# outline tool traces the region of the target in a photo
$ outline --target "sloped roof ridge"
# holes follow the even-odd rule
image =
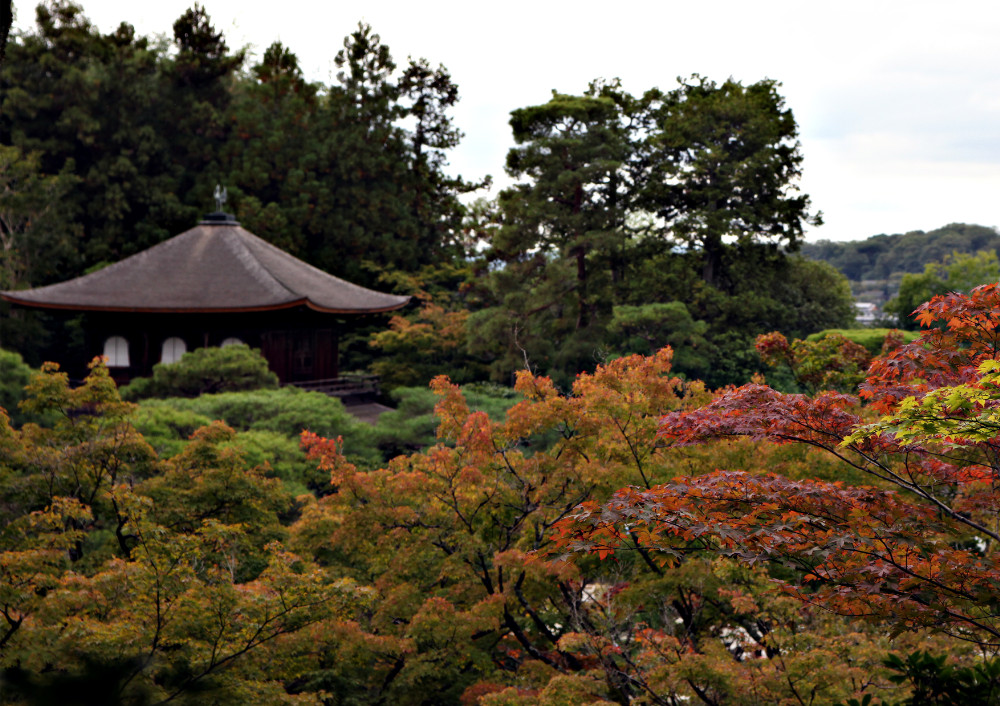
[[[248,239],[256,240],[266,244],[267,242],[238,225],[232,225],[226,224],[226,226],[208,225],[211,228],[223,231],[214,235],[221,238],[224,243],[252,277],[266,287],[274,289],[274,293],[278,295],[283,294],[289,297],[302,297],[301,293],[297,292],[276,276],[256,257],[247,243]],[[308,263],[300,262],[310,267]]]
[[[321,312],[352,314],[376,313],[394,310],[404,306],[410,298],[369,289],[334,276],[298,259],[233,222],[219,223],[202,222],[194,228],[90,274],[56,284],[29,290],[0,292],[2,298],[21,305],[60,309],[151,312],[211,312],[272,310],[304,305]]]
[[[270,255],[286,262],[290,265],[306,269],[319,276],[336,280],[342,285],[359,293],[385,294],[348,281],[331,274],[303,260],[297,258],[262,238],[239,226],[240,245],[248,251],[254,248],[259,248],[265,251]],[[255,262],[259,264],[273,279],[291,292],[301,294],[287,284],[283,278],[264,265],[260,258],[255,258]]]

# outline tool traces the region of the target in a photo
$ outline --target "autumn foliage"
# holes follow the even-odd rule
[[[516,388],[525,397],[499,422],[469,408],[457,387],[441,377],[432,384],[439,395],[439,443],[425,453],[395,459],[385,470],[359,471],[341,456],[339,441],[303,436],[311,455],[330,473],[336,491],[307,505],[293,529],[293,548],[328,569],[375,588],[374,610],[351,624],[343,639],[318,642],[326,667],[314,673],[315,683],[334,689],[364,668],[372,700],[418,704],[430,692],[440,701],[470,704],[665,703],[692,700],[698,703],[796,703],[798,698],[844,699],[878,689],[879,658],[888,650],[888,636],[820,612],[804,610],[797,596],[774,593],[768,571],[713,554],[706,543],[666,563],[647,526],[617,526],[614,546],[589,548],[614,555],[605,561],[583,555],[570,563],[558,549],[579,524],[580,505],[613,517],[617,506],[605,504],[618,487],[631,486],[630,494],[655,493],[667,479],[718,462],[756,456],[790,472],[789,482],[805,468],[827,473],[837,466],[803,448],[788,446],[773,453],[745,440],[725,449],[696,447],[682,454],[664,444],[658,432],[663,416],[693,414],[712,399],[699,385],[686,385],[669,375],[670,351],[650,357],[629,356],[598,367],[593,375],[581,375],[567,396],[548,379],[521,372]],[[827,405],[849,416],[853,402],[833,395]],[[851,509],[838,506],[831,514],[849,514]]]
[[[304,433],[302,446],[331,483],[323,492],[292,497],[270,468],[249,465],[221,422],[199,429],[172,458],[159,458],[131,424],[132,406],[122,402],[102,366],[77,390],[51,366],[33,381],[25,411],[42,421],[16,429],[0,423],[3,531],[0,570],[0,666],[11,703],[31,703],[81,683],[102,684],[104,702],[525,705],[592,704],[701,704],[894,703],[919,696],[927,672],[976,689],[1000,680],[1000,670],[972,656],[995,653],[998,642],[995,484],[1000,374],[996,286],[934,300],[921,313],[932,326],[920,340],[874,359],[858,396],[839,391],[784,395],[760,383],[713,392],[670,375],[671,351],[610,360],[563,392],[550,379],[523,372],[517,378],[518,401],[502,417],[474,409],[451,380],[436,378],[438,443],[373,470],[353,466],[341,441]],[[912,654],[882,664],[891,651]]]
[[[608,502],[586,504],[557,527],[557,542],[566,548],[606,555],[638,543],[665,565],[709,551],[752,565],[780,562],[796,571],[773,579],[784,594],[842,615],[859,616],[888,625],[893,634],[926,628],[971,642],[993,653],[1000,647],[998,529],[997,452],[1000,448],[1000,331],[1000,286],[987,284],[966,295],[939,296],[919,309],[918,318],[928,328],[915,343],[900,346],[872,363],[858,397],[828,392],[812,397],[782,394],[756,384],[727,391],[700,410],[672,412],[661,419],[659,437],[665,445],[677,449],[739,436],[785,444],[801,444],[820,449],[870,476],[871,487],[793,479],[760,471],[717,471],[685,477],[649,488],[624,488]]]
[[[320,621],[364,607],[367,592],[349,580],[332,579],[282,546],[287,533],[279,520],[293,502],[276,480],[245,464],[239,452],[225,446],[234,432],[220,423],[199,430],[183,452],[171,459],[159,459],[129,421],[134,406],[121,401],[106,369],[96,361],[85,384],[72,390],[65,375],[49,363],[31,383],[26,408],[48,422],[12,429],[0,411],[0,682],[4,703],[190,703],[194,693],[218,703],[316,703],[289,695],[281,681],[294,673],[295,647],[287,638]],[[257,657],[273,663],[264,671],[254,664]]]

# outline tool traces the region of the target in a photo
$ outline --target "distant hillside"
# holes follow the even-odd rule
[[[804,244],[800,251],[806,258],[828,262],[840,270],[850,280],[853,293],[858,300],[882,304],[897,293],[901,276],[906,272],[923,273],[925,264],[942,259],[953,252],[972,253],[982,250],[994,250],[1000,252],[1000,234],[995,228],[968,224],[951,224],[928,232],[914,231],[905,234],[877,235],[858,241],[837,242],[826,240]]]

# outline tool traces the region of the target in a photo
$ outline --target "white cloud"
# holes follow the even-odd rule
[[[675,78],[697,72],[718,80],[731,76],[748,83],[767,77],[781,81],[783,94],[799,121],[805,158],[804,188],[828,220],[812,237],[861,238],[875,233],[934,228],[950,221],[1000,223],[994,203],[1000,186],[1000,131],[996,130],[1000,101],[1000,5],[983,1],[932,2],[846,1],[830,5],[769,0],[623,3],[520,0],[489,4],[437,0],[421,3],[396,0],[315,3],[308,0],[285,0],[278,5],[232,0],[205,0],[204,5],[233,47],[251,43],[258,54],[278,38],[297,53],[309,77],[330,82],[341,39],[362,19],[372,24],[401,63],[410,54],[446,65],[459,85],[463,101],[454,116],[467,137],[451,159],[453,170],[471,178],[489,173],[502,178],[504,158],[511,141],[507,123],[510,109],[545,101],[551,89],[578,93],[595,77],[621,77],[627,89],[638,93],[652,86],[672,87]],[[126,19],[143,34],[166,33],[192,0],[137,3],[118,0],[83,0],[86,14],[105,32]],[[34,13],[19,6],[21,27],[29,26]]]

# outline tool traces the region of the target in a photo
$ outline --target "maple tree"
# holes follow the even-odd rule
[[[699,383],[685,383],[670,375],[670,351],[609,361],[562,394],[549,379],[521,372],[518,401],[502,416],[473,409],[458,386],[438,378],[438,444],[376,470],[357,469],[342,453],[343,443],[304,434],[306,449],[332,482],[321,494],[291,497],[269,468],[250,465],[247,439],[218,421],[199,429],[169,458],[159,458],[132,424],[133,407],[121,401],[102,366],[76,391],[51,365],[31,384],[29,407],[45,423],[0,427],[3,516],[0,593],[5,620],[0,651],[6,695],[14,704],[57,700],[88,683],[97,702],[336,703],[562,704],[828,702],[888,692],[881,662],[890,645],[886,631],[804,607],[795,597],[770,591],[772,574],[762,566],[746,568],[731,558],[691,554],[667,571],[639,533],[629,539],[635,551],[568,563],[553,555],[552,531],[582,501],[604,502],[623,484],[655,489],[667,479],[698,468],[735,466],[757,460],[798,483],[809,474],[841,476],[843,464],[799,445],[764,446],[752,440],[668,450],[656,437],[661,416],[700,409],[710,398]],[[219,405],[261,404],[258,392],[203,396],[204,414],[172,419],[191,429],[213,417],[238,419]],[[943,650],[943,639],[921,633],[900,636],[894,646]]]
[[[700,385],[670,377],[670,352],[667,348],[654,355],[619,358],[578,377],[570,394],[561,394],[550,379],[520,372],[516,388],[523,397],[500,421],[470,408],[458,386],[437,378],[438,444],[425,452],[399,457],[379,471],[358,470],[342,456],[340,442],[306,434],[303,442],[333,480],[333,492],[306,504],[292,530],[291,548],[336,576],[351,578],[375,591],[370,613],[326,624],[315,636],[316,660],[304,680],[312,688],[339,693],[344,702],[503,704],[628,703],[761,703],[761,699],[793,703],[797,695],[831,702],[878,689],[880,660],[889,647],[887,635],[818,611],[804,611],[792,597],[772,595],[766,571],[744,568],[730,559],[693,556],[666,572],[638,536],[626,539],[633,549],[605,563],[589,556],[570,564],[553,555],[552,531],[583,501],[603,502],[623,483],[651,488],[688,468],[759,458],[797,478],[806,472],[837,473],[841,462],[825,460],[810,450],[788,446],[772,450],[745,441],[726,448],[697,448],[683,454],[668,452],[656,438],[661,415],[699,407],[710,398]]]
[[[827,331],[807,340],[795,339],[790,342],[778,331],[756,337],[755,346],[765,364],[773,368],[786,367],[791,372],[799,386],[806,391],[833,390],[844,392],[854,391],[866,377],[867,369],[874,355],[865,346],[836,331]],[[902,332],[891,329],[882,338],[881,349],[884,354],[903,344],[904,339]]]
[[[918,309],[917,318],[928,328],[916,342],[898,347],[872,362],[858,396],[826,391],[813,396],[782,394],[758,383],[728,390],[700,409],[668,413],[660,422],[659,439],[673,449],[737,437],[822,449],[871,478],[871,486],[785,477],[777,474],[721,470],[683,477],[649,488],[621,488],[608,503],[587,502],[555,529],[560,546],[607,556],[637,543],[666,564],[706,552],[721,553],[748,564],[781,561],[796,571],[775,581],[782,591],[804,603],[890,625],[893,635],[925,628],[969,642],[994,654],[1000,647],[1000,600],[996,588],[1000,579],[997,473],[1000,439],[1000,285],[984,285],[969,293],[938,296]]]
[[[238,450],[226,445],[235,432],[219,422],[199,430],[181,454],[161,460],[131,424],[132,405],[122,402],[105,366],[96,362],[84,385],[73,389],[55,364],[46,364],[29,386],[24,408],[43,421],[14,430],[0,413],[0,665],[5,703],[80,703],[82,689],[90,703],[194,703],[210,695],[215,703],[316,703],[314,695],[292,698],[282,684],[294,674],[295,633],[331,616],[349,613],[366,605],[366,591],[348,579],[333,579],[283,547],[286,531],[280,519],[291,509],[292,498],[259,468],[249,467]]]
[[[398,386],[425,386],[443,370],[448,370],[451,380],[462,383],[484,378],[485,366],[465,351],[466,338],[471,333],[467,324],[471,313],[468,280],[472,278],[472,267],[468,262],[460,264],[445,263],[427,267],[416,273],[398,271],[384,274],[381,283],[392,291],[409,294],[420,307],[390,317],[388,328],[375,330],[368,345],[380,353],[371,366],[372,373],[378,374],[383,385],[390,390]]]

